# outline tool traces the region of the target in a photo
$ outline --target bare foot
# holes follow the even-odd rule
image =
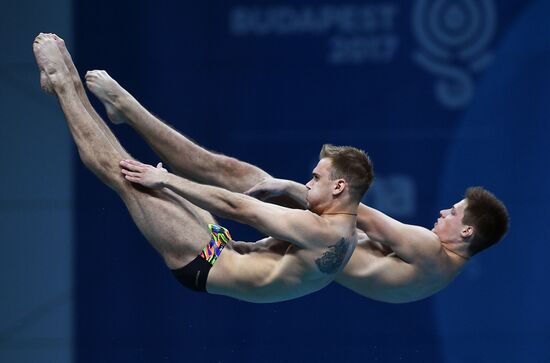
[[[53,93],[61,89],[64,85],[70,73],[64,63],[63,58],[58,48],[56,41],[52,34],[48,34],[40,33],[35,39],[33,46],[33,50],[40,72],[40,80],[41,88],[47,93]]]
[[[121,111],[117,108],[117,103],[122,97],[126,97],[128,94],[114,79],[110,77],[106,71],[100,70],[94,70],[92,71],[88,71],[85,77],[86,79],[86,84],[89,90],[102,102],[106,109],[109,119],[116,124],[127,122],[127,119]]]
[[[44,70],[39,65],[40,75],[40,86],[42,90],[46,93],[51,94],[53,94],[53,88]],[[33,43],[33,52],[35,53],[35,57],[38,64],[39,63],[37,54],[38,48],[37,40],[39,36],[43,34],[41,32],[40,35],[35,38],[35,40]]]
[[[77,69],[75,66],[71,56],[66,47],[64,40],[55,34],[52,34],[63,57],[64,62],[68,69],[72,80],[75,87],[78,90],[84,91],[84,89]]]

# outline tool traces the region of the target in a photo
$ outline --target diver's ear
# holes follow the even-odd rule
[[[463,239],[467,239],[471,237],[474,233],[474,228],[471,226],[464,226],[462,230],[461,231],[461,236]]]
[[[339,179],[335,181],[335,183],[333,191],[333,195],[338,195],[340,194],[346,189],[347,185],[347,184],[344,179]]]

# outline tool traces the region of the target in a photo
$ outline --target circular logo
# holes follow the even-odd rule
[[[418,50],[414,52],[413,58],[422,68],[438,77],[435,87],[435,93],[438,100],[446,107],[456,109],[467,105],[473,94],[473,85],[472,74],[483,70],[491,60],[492,56],[487,49],[494,36],[496,28],[496,13],[493,0],[417,0],[413,10],[413,32],[420,46]]]

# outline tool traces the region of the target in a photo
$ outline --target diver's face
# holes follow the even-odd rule
[[[440,210],[440,216],[434,225],[432,231],[437,234],[441,241],[448,242],[458,241],[462,240],[462,233],[466,227],[462,222],[467,205],[467,201],[464,199],[455,204],[449,209]]]
[[[312,172],[312,178],[306,185],[308,192],[307,197],[308,209],[314,212],[322,212],[325,206],[329,204],[332,200],[332,194],[333,188],[336,182],[335,180],[330,180],[330,176],[332,167],[332,161],[328,158],[322,158]]]

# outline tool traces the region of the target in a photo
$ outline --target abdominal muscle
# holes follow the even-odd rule
[[[219,294],[251,302],[265,303],[281,301],[292,299],[317,291],[330,283],[335,275],[327,275],[320,272],[313,260],[322,252],[301,249],[283,241],[270,238],[255,243],[248,243],[236,242],[234,246],[226,247],[209,273],[207,284],[207,292],[214,294]]]

